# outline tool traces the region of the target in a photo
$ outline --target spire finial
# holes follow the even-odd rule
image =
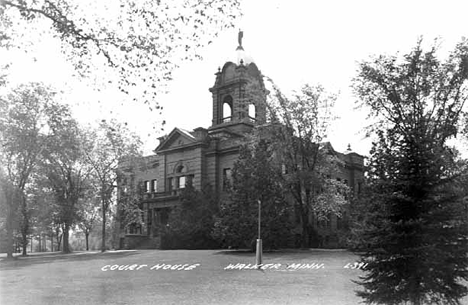
[[[236,50],[243,50],[242,44],[243,32],[244,31],[239,30],[238,37],[238,44],[239,44]]]

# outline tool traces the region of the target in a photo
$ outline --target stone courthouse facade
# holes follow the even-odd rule
[[[138,184],[143,194],[140,206],[144,213],[143,224],[124,225],[117,223],[119,229],[119,248],[159,248],[161,243],[158,228],[167,222],[170,209],[177,204],[180,192],[189,180],[196,189],[200,189],[206,183],[210,184],[218,195],[223,194],[223,187],[230,176],[239,153],[239,147],[245,136],[251,132],[254,127],[266,123],[265,101],[267,93],[260,70],[252,60],[244,51],[240,35],[236,62],[227,62],[217,72],[214,86],[209,89],[212,95],[212,125],[208,128],[197,128],[191,131],[176,128],[167,135],[159,138],[160,142],[153,155],[144,157],[137,170],[129,171],[119,186],[119,193]],[[355,153],[349,151],[345,153],[336,153],[346,164],[341,176],[336,178],[345,180],[357,193],[363,179],[363,157]],[[318,225],[318,232],[324,234],[323,239],[327,241],[327,234],[332,234],[339,226],[337,219],[332,217],[329,223],[322,226]],[[131,166],[122,162],[121,169]],[[254,99],[247,98],[255,95]]]

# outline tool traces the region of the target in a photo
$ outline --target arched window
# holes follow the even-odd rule
[[[231,121],[232,115],[232,106],[233,101],[231,96],[226,96],[223,101],[223,110],[222,108],[223,113],[222,122],[227,122]]]
[[[248,114],[249,118],[255,120],[256,118],[256,106],[253,104],[249,104],[248,109]]]
[[[174,172],[174,176],[169,178],[169,190],[171,191],[185,188],[188,183],[192,183],[194,175],[187,174],[188,170],[189,169],[185,166],[181,164],[175,166]]]

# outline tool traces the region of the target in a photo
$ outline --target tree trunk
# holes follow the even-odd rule
[[[22,255],[25,256],[27,255],[28,235],[29,227],[29,217],[26,204],[26,199],[23,194],[22,196],[21,209],[21,229],[20,227],[22,238],[22,247],[23,245]]]
[[[86,251],[89,251],[89,246],[88,241],[89,237],[89,233],[88,230],[85,234],[86,244]]]
[[[64,234],[61,234],[61,227],[59,226],[57,226],[55,230],[56,232],[57,249],[56,251],[61,251],[61,247],[62,235]]]
[[[63,242],[63,252],[66,253],[70,253],[69,242],[69,231],[70,227],[69,224],[65,224],[64,227],[63,234],[62,232]]]
[[[22,237],[22,256],[26,256],[27,254],[27,250],[28,240],[27,235],[23,232],[21,233]]]
[[[14,215],[12,205],[11,207],[12,202],[9,202],[7,206],[8,211],[7,212],[6,228],[7,240],[7,258],[9,259],[13,258],[13,250],[14,246],[13,231],[14,233],[13,224],[13,219]]]
[[[51,252],[55,251],[54,250],[53,239],[53,232],[52,232],[50,237],[51,247]]]
[[[303,248],[307,248],[310,246],[309,243],[309,219],[308,210],[304,207],[302,203],[299,204],[299,209],[301,218],[302,226],[301,246]]]
[[[105,246],[106,234],[106,212],[104,207],[104,203],[103,202],[102,211],[102,239],[101,252],[105,252],[106,250]]]
[[[303,213],[302,218],[302,240],[301,247],[303,248],[307,248],[310,246],[309,243],[309,232],[308,219],[308,215],[304,215]]]
[[[43,236],[39,235],[38,240],[38,246],[39,252],[42,252],[42,237]]]

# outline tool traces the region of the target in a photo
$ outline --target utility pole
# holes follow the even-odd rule
[[[261,229],[261,200],[258,200],[258,237],[256,241],[256,262],[257,268],[261,268],[259,267],[262,263],[262,248]]]

